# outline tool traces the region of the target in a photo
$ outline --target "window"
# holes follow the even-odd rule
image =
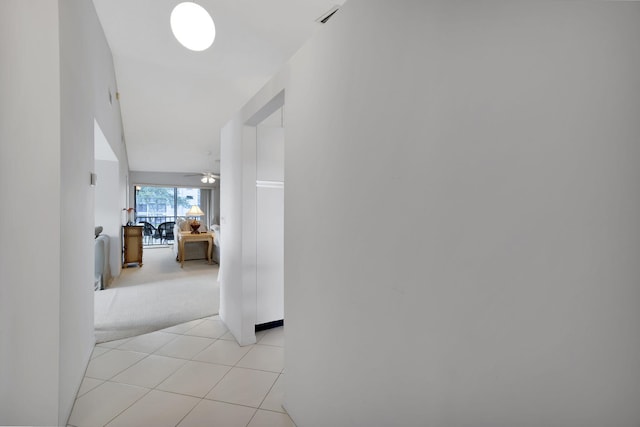
[[[186,213],[192,205],[196,205],[201,207],[202,210],[203,208],[200,203],[201,197],[200,189],[188,188],[177,188],[177,198],[178,202],[176,211],[178,216],[185,216]],[[182,200],[185,203],[181,203]]]
[[[184,216],[191,206],[195,204],[204,209],[206,207],[200,206],[201,196],[201,190],[196,188],[157,187],[152,186],[138,186],[135,193],[136,222],[146,222],[150,224],[155,228],[160,224],[164,222],[175,222],[177,217]]]

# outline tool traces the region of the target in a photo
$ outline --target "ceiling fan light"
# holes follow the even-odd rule
[[[177,5],[171,13],[170,20],[171,29],[176,39],[185,47],[190,50],[197,51],[203,51],[211,46],[215,38],[215,26],[212,18],[208,12],[201,6],[192,2],[184,2]]]
[[[211,184],[212,184],[216,181],[215,180],[213,177],[209,177],[208,179],[208,183]]]
[[[201,182],[203,183],[207,183],[207,179],[208,180],[206,176],[204,176],[201,178]]]

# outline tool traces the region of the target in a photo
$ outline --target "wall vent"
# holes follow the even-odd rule
[[[316,22],[323,24],[324,24],[338,11],[340,6],[339,5],[335,5],[329,10],[323,14],[323,15],[316,19]]]

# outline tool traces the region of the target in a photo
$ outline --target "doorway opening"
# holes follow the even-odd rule
[[[253,115],[244,125],[252,130],[246,134],[255,136],[255,172],[255,184],[252,188],[255,192],[255,203],[253,210],[255,221],[255,246],[255,308],[250,309],[255,311],[251,316],[254,320],[254,331],[284,325],[284,191],[285,182],[284,169],[285,163],[284,150],[285,138],[284,133],[285,99],[283,90]]]
[[[103,289],[108,286],[112,279],[120,274],[121,269],[120,258],[120,215],[115,210],[122,206],[126,206],[126,195],[120,182],[120,166],[116,155],[96,120],[94,120],[94,168],[96,179],[94,190],[94,223],[96,227],[95,264],[95,280],[94,285],[99,289]]]

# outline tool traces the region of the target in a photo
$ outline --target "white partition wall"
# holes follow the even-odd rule
[[[221,133],[221,176],[225,176],[220,185],[220,267],[218,279],[220,284],[220,316],[240,344],[249,344],[251,331],[244,332],[243,325],[249,323],[243,309],[242,262],[242,166],[242,125],[238,120],[234,120],[224,127]],[[243,340],[243,335],[248,335],[247,340]]]
[[[47,0],[28,2],[17,0],[0,2],[0,82],[0,194],[5,205],[0,214],[2,224],[15,224],[5,228],[4,237],[7,243],[0,248],[0,425],[58,425],[61,355],[59,350],[61,335],[59,318],[62,314],[60,301],[61,287],[61,203],[60,78],[58,4]]]
[[[640,426],[640,262],[640,48],[640,2],[442,2],[351,0],[293,60],[287,92],[285,229],[287,338],[286,406],[299,426],[572,426]]]
[[[640,92],[640,2],[477,2],[349,0],[296,56],[241,112],[246,118],[279,92],[286,89],[285,285],[286,339],[285,406],[297,424],[305,426],[491,426],[634,427],[640,425],[640,285],[640,226]]]

